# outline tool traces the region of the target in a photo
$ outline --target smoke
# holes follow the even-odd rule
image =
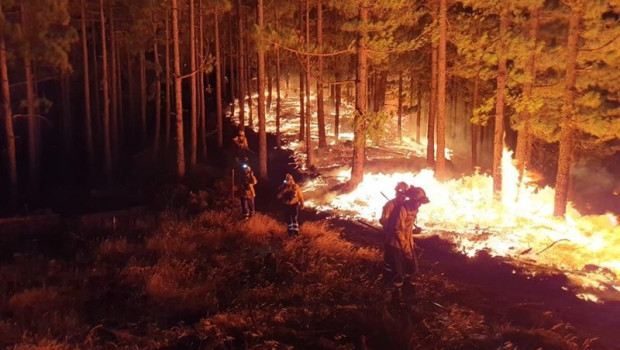
[[[573,166],[572,173],[572,186],[571,199],[575,204],[578,209],[584,213],[593,214],[598,214],[611,211],[618,215],[620,211],[620,178],[606,167],[601,160],[591,160],[580,160]]]

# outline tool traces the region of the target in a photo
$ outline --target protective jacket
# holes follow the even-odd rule
[[[243,198],[255,198],[256,196],[255,190],[253,186],[257,184],[257,180],[252,171],[244,173],[242,182],[240,190],[240,197]]]
[[[379,220],[380,223],[384,228],[385,229],[388,223],[389,218],[395,207],[399,204],[403,203],[406,198],[407,197],[405,197],[401,195],[397,195],[396,197],[388,201],[383,207],[381,217]]]
[[[420,203],[414,200],[407,200],[395,206],[388,220],[386,230],[385,244],[399,249],[405,257],[413,258],[413,247],[414,249],[413,237],[411,233],[413,227],[415,223]]]
[[[300,188],[297,184],[292,182],[287,182],[289,183],[282,184],[279,189],[277,196],[277,198],[281,200],[283,204],[288,205],[296,205],[298,204],[303,206],[303,195]]]

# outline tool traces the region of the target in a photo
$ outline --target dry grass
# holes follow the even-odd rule
[[[437,274],[418,275],[415,299],[406,306],[394,306],[381,283],[382,250],[360,247],[342,238],[342,232],[322,222],[303,222],[301,236],[293,239],[286,238],[284,224],[268,215],[259,213],[247,221],[240,221],[233,210],[209,210],[192,217],[182,210],[162,213],[157,228],[138,237],[116,237],[80,245],[72,260],[51,262],[48,258],[14,259],[13,264],[0,267],[0,275],[7,284],[0,286],[0,314],[8,316],[0,322],[0,346],[9,349],[205,349],[284,349],[288,348],[337,349],[369,348],[422,349],[526,349],[531,339],[569,349],[579,343],[570,329],[557,327],[543,330],[525,330],[515,327],[493,327],[476,310],[445,300],[463,291]],[[594,349],[595,339],[578,345],[584,350]]]

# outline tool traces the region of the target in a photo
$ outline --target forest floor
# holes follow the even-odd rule
[[[565,287],[567,278],[560,272],[542,271],[532,276],[512,261],[481,253],[471,259],[457,252],[451,244],[434,235],[417,236],[421,265],[414,288],[397,297],[382,285],[382,234],[360,223],[308,209],[302,211],[301,237],[288,239],[273,194],[284,172],[292,172],[298,177],[313,176],[295,169],[292,152],[283,150],[270,153],[272,180],[258,184],[257,215],[246,221],[240,219],[238,202],[230,197],[230,177],[208,166],[200,178],[213,178],[200,211],[182,191],[166,193],[170,208],[134,218],[126,225],[78,231],[68,227],[52,235],[28,242],[3,260],[0,271],[0,347],[14,350],[47,349],[291,349],[620,349],[620,333],[616,332],[620,311],[619,302],[594,303],[581,300]]]

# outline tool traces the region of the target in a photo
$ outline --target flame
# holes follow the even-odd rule
[[[387,197],[392,197],[395,184],[402,181],[424,188],[431,201],[419,210],[418,225],[424,228],[426,233],[435,234],[453,243],[457,250],[471,258],[484,249],[491,255],[511,258],[515,261],[520,261],[560,270],[567,275],[572,284],[582,289],[576,296],[589,301],[601,301],[598,292],[615,293],[614,298],[620,299],[620,239],[620,229],[617,217],[611,214],[583,216],[569,203],[565,218],[553,217],[554,190],[548,187],[538,188],[526,173],[520,182],[517,170],[512,163],[510,151],[504,150],[502,161],[502,193],[500,202],[493,199],[493,180],[491,176],[478,173],[447,181],[437,181],[432,170],[424,169],[416,172],[364,173],[364,180],[353,192],[345,194],[330,192],[329,188],[335,184],[346,182],[350,176],[350,169],[341,165],[350,160],[350,149],[342,146],[344,140],[352,140],[352,103],[343,102],[339,140],[330,140],[330,152],[317,166],[321,172],[321,177],[306,181],[303,185],[307,205],[352,219],[363,219],[376,225]],[[296,164],[303,168],[305,163],[305,143],[298,141],[299,123],[298,95],[292,93],[282,98],[280,128],[285,147],[294,151]],[[377,160],[399,157],[410,160],[412,156],[425,158],[426,140],[419,144],[406,137],[401,140],[393,137],[383,141],[384,145],[373,145],[367,148],[367,158]],[[267,113],[267,132],[275,132],[275,101]],[[313,143],[318,139],[315,111],[311,111],[313,116],[311,129]],[[327,134],[332,134],[330,118],[334,115],[326,115]],[[446,159],[452,158],[452,150],[446,149]],[[529,273],[536,276],[536,269],[532,268]]]
[[[418,225],[455,243],[460,251],[471,258],[483,249],[493,256],[501,256],[533,261],[539,264],[567,271],[589,271],[609,275],[616,285],[610,283],[610,288],[618,289],[620,285],[616,279],[620,272],[620,230],[617,217],[611,214],[592,216],[581,216],[570,204],[564,220],[553,217],[554,190],[548,187],[540,188],[532,184],[526,175],[519,186],[518,173],[511,161],[511,152],[505,150],[503,156],[503,181],[501,202],[493,201],[493,180],[491,176],[478,174],[442,182],[435,179],[433,171],[426,169],[416,173],[398,172],[389,174],[377,173],[364,174],[364,181],[351,193],[325,196],[307,200],[308,204],[320,210],[336,210],[353,219],[363,219],[377,224],[386,197],[393,196],[392,189],[400,180],[424,188],[431,202],[421,208],[418,217]],[[305,190],[309,192],[321,187],[324,180],[319,179],[306,183]],[[580,277],[579,286],[599,287],[601,283]],[[340,181],[347,181],[351,172],[347,169],[339,171],[334,177]],[[588,296],[585,300],[595,300]]]

